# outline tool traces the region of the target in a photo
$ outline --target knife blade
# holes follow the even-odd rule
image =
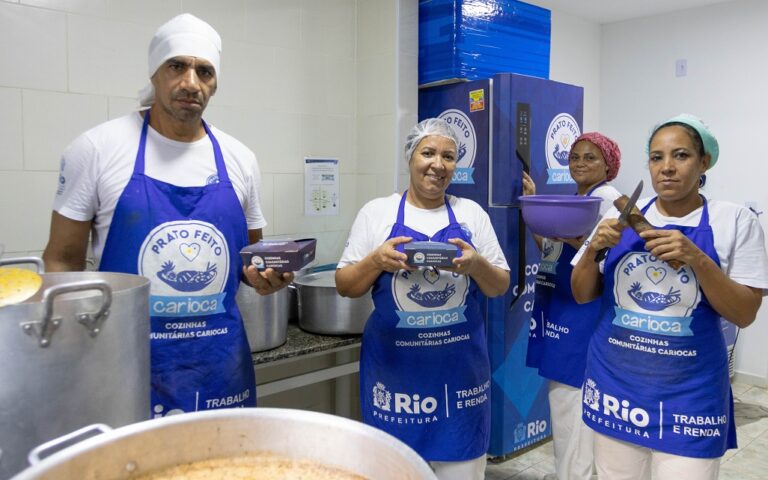
[[[636,188],[630,197],[629,201],[621,212],[618,221],[624,225],[628,225],[628,218],[638,199],[642,191],[643,185],[643,180],[640,181]]]
[[[618,220],[622,225],[627,226],[629,225],[628,220],[629,216],[637,201],[642,191],[644,182],[641,179],[630,197],[627,203],[620,213]],[[595,262],[598,263],[605,258],[609,249],[606,247],[599,251],[595,258]]]

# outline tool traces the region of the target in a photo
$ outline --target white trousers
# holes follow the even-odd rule
[[[595,459],[599,478],[614,480],[678,480],[685,479],[708,480],[717,480],[720,466],[720,458],[696,458],[674,455],[657,451],[615,439],[595,432]]]
[[[483,480],[485,477],[485,472],[487,461],[486,455],[482,456],[472,460],[456,462],[439,462],[437,461],[429,462],[439,480]]]
[[[582,389],[550,380],[548,395],[550,405],[556,475],[559,480],[589,480],[593,473],[593,432],[582,420]]]

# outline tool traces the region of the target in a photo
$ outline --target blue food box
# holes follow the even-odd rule
[[[406,243],[403,248],[407,256],[407,262],[410,266],[419,267],[453,267],[452,260],[460,255],[458,247],[452,244],[443,242],[420,241]]]
[[[419,76],[418,83],[422,86],[450,81],[484,79],[498,73],[515,73],[548,79],[549,71],[551,35],[551,10],[514,0],[419,0]]]
[[[316,239],[311,238],[293,240],[287,239],[263,239],[256,243],[246,246],[240,251],[241,257],[245,266],[253,265],[259,270],[264,270],[270,268],[280,272],[297,271],[304,267],[314,260],[316,248]]]

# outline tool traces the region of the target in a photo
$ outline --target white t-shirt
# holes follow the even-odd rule
[[[768,294],[768,254],[766,253],[764,233],[756,215],[747,208],[728,202],[713,200],[707,200],[710,224],[713,230],[714,244],[720,262],[721,270],[731,279],[740,284],[763,290],[764,295]],[[702,206],[682,218],[661,215],[654,202],[644,214],[650,225],[661,226],[667,225],[698,226],[703,210]],[[572,260],[572,265],[576,265],[590,242],[587,240]],[[602,219],[618,218],[619,212],[615,207],[608,210]],[[638,200],[637,207],[641,209],[651,201],[652,197]],[[603,272],[604,260],[600,265],[600,271]],[[590,236],[594,235],[596,228]]]
[[[396,193],[387,197],[383,197],[372,200],[362,207],[353,224],[344,250],[337,267],[340,268],[357,263],[386,241],[396,220],[399,205],[402,195]],[[509,267],[501,249],[487,213],[475,201],[448,195],[449,202],[459,224],[471,234],[471,241],[478,253],[495,266],[508,271]],[[404,223],[409,227],[430,237],[448,225],[448,214],[445,205],[435,209],[422,209],[405,202]]]
[[[133,172],[143,120],[138,111],[101,124],[80,135],[67,147],[62,156],[60,182],[54,201],[53,209],[64,216],[77,221],[92,221],[92,251],[98,266],[116,205]],[[194,142],[180,142],[168,139],[149,126],[145,154],[145,175],[176,186],[203,186],[217,181],[215,162],[212,146],[208,136]],[[255,156],[246,146],[227,134],[211,126],[212,131],[220,145],[228,174],[244,212],[249,230],[263,228],[266,224],[259,202],[260,174]]]
[[[603,199],[600,205],[600,216],[604,215],[609,210],[613,207],[613,201],[621,196],[621,193],[616,190],[612,185],[605,183],[594,189],[590,195],[592,197],[598,197]]]

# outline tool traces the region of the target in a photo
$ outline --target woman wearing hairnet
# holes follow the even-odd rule
[[[583,421],[595,431],[595,461],[600,478],[620,479],[717,479],[721,457],[727,449],[736,447],[732,394],[729,385],[727,352],[720,324],[721,317],[743,328],[752,324],[768,287],[768,265],[763,232],[756,215],[750,210],[734,204],[708,199],[699,192],[702,175],[718,162],[718,141],[698,118],[683,113],[655,127],[648,142],[648,163],[655,196],[640,200],[637,204],[653,228],[638,234],[618,223],[616,209],[609,211],[574,259],[572,290],[576,300],[583,303],[601,297],[602,305],[599,323],[589,345],[583,393]],[[605,247],[611,248],[604,262],[595,263],[596,253]],[[670,265],[672,259],[683,264],[677,270]]]
[[[585,305],[578,305],[572,296],[570,283],[572,268],[570,263],[586,236],[581,238],[560,239],[536,238],[543,254],[537,277],[536,294],[533,316],[537,328],[530,329],[526,365],[538,370],[539,374],[549,380],[548,395],[550,405],[556,473],[559,480],[590,480],[593,469],[593,433],[581,420],[581,389],[584,377],[587,347],[599,317],[600,301],[595,301]],[[569,170],[576,185],[576,195],[602,198],[600,213],[605,213],[620,194],[609,182],[617,176],[620,167],[621,155],[618,145],[611,139],[597,132],[591,132],[580,135],[572,145],[569,155]],[[536,192],[531,177],[524,178],[524,193],[529,194]]]
[[[360,377],[363,421],[393,435],[406,443],[432,464],[439,479],[483,479],[490,431],[490,370],[484,324],[479,307],[483,296],[499,296],[508,289],[509,269],[487,214],[476,202],[445,194],[457,163],[457,139],[449,124],[435,118],[422,121],[411,130],[406,140],[405,153],[410,175],[409,186],[405,193],[371,200],[357,215],[336,273],[337,289],[342,296],[359,297],[372,290],[375,309],[366,325],[362,342]],[[409,241],[451,242],[460,252],[450,268],[433,269],[409,267],[403,247]]]

